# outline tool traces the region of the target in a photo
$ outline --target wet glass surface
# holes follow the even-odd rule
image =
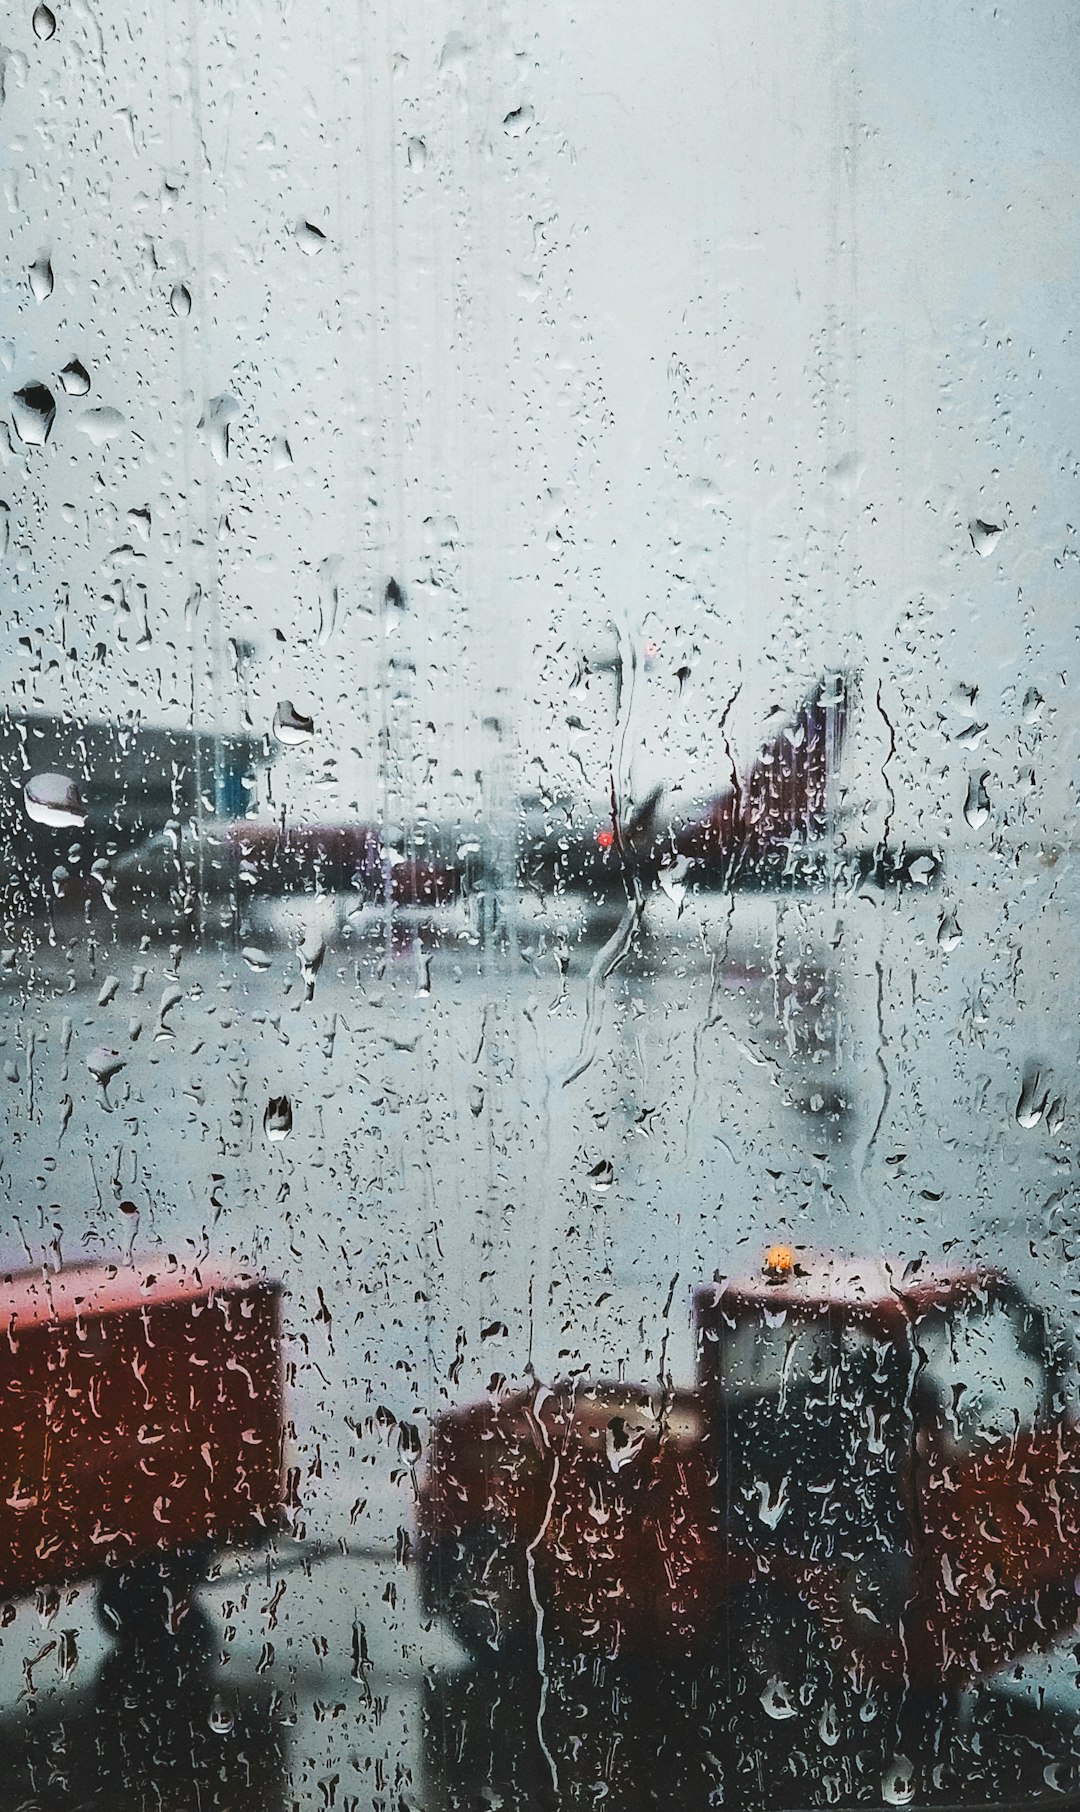
[[[14,9],[0,53],[6,165],[0,395],[0,841],[0,1808],[400,1808],[1047,1804],[1076,1797],[1080,1476],[1076,1338],[1075,509],[1075,24],[1067,7],[813,5],[460,9],[60,0]]]

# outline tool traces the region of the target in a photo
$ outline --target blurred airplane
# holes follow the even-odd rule
[[[117,930],[228,931],[234,920],[239,929],[269,901],[307,897],[416,916],[483,894],[493,898],[514,887],[546,899],[571,893],[597,905],[644,896],[653,890],[811,890],[829,886],[929,884],[940,874],[940,858],[928,849],[851,846],[838,805],[838,776],[856,696],[854,676],[839,670],[820,679],[793,712],[772,729],[743,773],[728,750],[729,784],[681,817],[664,813],[666,789],[658,784],[639,802],[623,809],[614,794],[609,816],[598,822],[586,803],[568,796],[524,795],[503,825],[426,824],[392,834],[379,823],[285,824],[213,818],[200,825],[173,822],[111,861],[97,862],[86,879],[52,882],[53,920],[113,915]]]
[[[607,820],[584,829],[573,799],[524,801],[519,852],[520,882],[541,892],[583,890],[598,898],[617,890],[649,889],[671,883],[700,890],[813,888],[831,884],[929,882],[937,878],[941,860],[929,849],[848,846],[837,811],[836,782],[856,697],[854,676],[841,671],[822,677],[790,716],[762,742],[752,763],[742,776],[729,753],[730,783],[685,818],[662,818],[664,787],[658,785],[624,815],[615,802]]]

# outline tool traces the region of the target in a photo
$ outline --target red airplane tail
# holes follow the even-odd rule
[[[840,671],[821,679],[788,722],[763,745],[743,780],[713,799],[702,816],[684,827],[675,838],[677,852],[698,863],[752,863],[822,837],[827,829],[831,781],[837,770],[846,738],[853,690],[852,676]]]

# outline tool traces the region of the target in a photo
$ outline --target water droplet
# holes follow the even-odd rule
[[[172,1038],[174,1034],[172,1027],[167,1023],[167,1016],[183,1001],[183,990],[177,986],[173,986],[163,991],[158,1010],[158,1022],[155,1032],[155,1038],[159,1040]]]
[[[600,1161],[592,1167],[589,1173],[590,1185],[594,1192],[599,1194],[607,1191],[613,1185],[615,1173],[612,1161],[606,1159]]]
[[[964,815],[967,822],[972,829],[979,829],[989,820],[991,805],[985,782],[989,773],[985,771],[980,774],[970,776],[964,808]]]
[[[509,135],[517,137],[523,136],[531,127],[535,119],[534,109],[526,104],[515,109],[506,114],[503,121],[504,128]]]
[[[257,972],[264,972],[271,967],[271,956],[261,948],[253,945],[249,945],[242,948],[241,955],[250,968]]]
[[[47,254],[41,254],[29,268],[28,275],[29,286],[34,297],[38,302],[43,302],[51,296],[54,288],[54,275],[50,259]]]
[[[484,1091],[482,1086],[478,1084],[473,1084],[470,1089],[469,1096],[469,1105],[470,1111],[474,1118],[479,1117],[483,1109],[484,1103]]]
[[[274,438],[272,453],[272,466],[275,471],[285,470],[292,466],[294,462],[292,450],[288,438],[284,435],[280,435]]]
[[[1003,525],[995,525],[976,518],[969,525],[969,533],[973,547],[980,556],[985,557],[992,552],[1003,532]]]
[[[1031,687],[1026,691],[1022,704],[1022,713],[1023,721],[1028,724],[1035,724],[1040,720],[1045,700],[1036,687]]]
[[[137,1217],[139,1212],[137,1204],[127,1198],[118,1203],[119,1212],[127,1217]]]
[[[35,822],[55,828],[80,828],[85,824],[86,816],[78,785],[70,776],[53,773],[34,775],[26,783],[24,789],[24,802],[29,817]]]
[[[882,1783],[882,1796],[889,1805],[903,1806],[910,1803],[915,1794],[915,1778],[913,1765],[907,1756],[896,1756],[886,1769]]]
[[[190,315],[192,307],[192,298],[189,288],[183,283],[176,283],[171,290],[169,298],[169,305],[172,312],[177,318],[185,318]]]
[[[784,1515],[788,1505],[788,1479],[786,1475],[778,1484],[765,1479],[759,1479],[754,1482],[754,1491],[758,1500],[755,1506],[757,1517],[770,1529],[776,1529]]]
[[[928,886],[937,874],[939,865],[937,861],[931,856],[924,855],[913,858],[908,865],[907,872],[910,881],[921,886]]]
[[[473,47],[465,38],[461,32],[455,30],[449,33],[441,49],[438,66],[440,70],[450,72],[463,80],[465,75],[465,65]]]
[[[1015,1118],[1021,1129],[1030,1130],[1038,1125],[1047,1109],[1049,1098],[1049,1089],[1044,1087],[1040,1069],[1037,1065],[1029,1065],[1025,1070],[1020,1094],[1015,1109]]]
[[[230,440],[230,424],[241,414],[241,406],[237,399],[230,394],[224,393],[209,400],[206,410],[198,423],[198,428],[206,434],[212,456],[217,464],[222,464],[228,459]]]
[[[210,1729],[216,1733],[223,1734],[228,1733],[233,1728],[235,1720],[234,1712],[224,1697],[219,1693],[214,1695],[208,1714],[208,1721]]]
[[[943,913],[939,925],[937,936],[937,943],[940,949],[947,952],[955,948],[961,940],[962,932],[958,919],[956,909],[952,908]]]
[[[689,857],[677,856],[673,861],[662,863],[659,873],[659,885],[667,896],[677,905],[682,905],[686,894],[686,877],[691,865]]]
[[[32,14],[32,26],[35,36],[41,41],[48,41],[54,36],[57,23],[55,15],[49,6],[41,0]]]
[[[962,747],[974,749],[978,748],[989,727],[987,723],[972,722],[957,734],[954,740]]]
[[[407,151],[407,157],[410,168],[423,169],[426,165],[428,158],[427,146],[423,138],[413,137],[408,140]]]
[[[117,1049],[100,1044],[90,1052],[86,1060],[86,1066],[93,1077],[104,1087],[115,1074],[125,1067],[125,1060]]]
[[[273,723],[274,734],[280,742],[288,746],[294,746],[310,740],[314,734],[314,724],[313,719],[297,711],[290,700],[283,700],[278,703]]]
[[[342,564],[342,556],[332,554],[319,562],[319,621],[317,637],[320,646],[325,646],[336,628],[339,608],[339,575]]]
[[[78,359],[72,359],[63,369],[60,374],[60,381],[65,393],[71,396],[82,396],[88,393],[91,383],[88,372]]]
[[[309,999],[313,996],[315,980],[324,960],[326,948],[324,940],[317,932],[309,930],[298,950],[302,977]]]
[[[286,1095],[278,1097],[271,1097],[265,1110],[263,1124],[266,1137],[270,1142],[281,1142],[291,1133],[293,1126],[293,1115],[290,1098]]]
[[[836,1707],[831,1702],[827,1702],[822,1711],[818,1724],[818,1731],[822,1741],[829,1747],[834,1747],[839,1740],[841,1732],[840,1720]]]
[[[101,406],[85,410],[75,423],[79,431],[87,436],[95,446],[100,446],[121,433],[125,425],[125,417],[118,409],[108,406]]]
[[[307,255],[312,256],[321,251],[326,243],[326,235],[320,228],[308,221],[303,221],[297,226],[295,236],[300,249]]]
[[[797,1708],[789,1687],[777,1676],[773,1676],[768,1682],[760,1697],[760,1701],[767,1715],[771,1718],[778,1721],[789,1719],[797,1715]]]
[[[17,391],[14,395],[12,413],[14,425],[19,438],[27,445],[44,446],[48,440],[55,417],[55,400],[51,392],[43,384],[31,383]]]

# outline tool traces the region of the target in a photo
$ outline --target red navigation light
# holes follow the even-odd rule
[[[603,828],[598,830],[596,839],[600,848],[605,850],[611,848],[614,842],[614,831],[610,828]]]

